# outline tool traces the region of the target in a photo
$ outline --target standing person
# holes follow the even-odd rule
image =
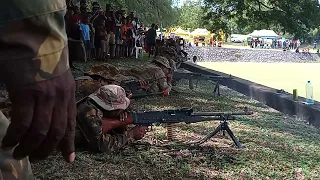
[[[131,20],[130,16],[127,17],[126,30],[127,30],[126,33],[127,44],[128,50],[128,57],[130,58],[132,57],[134,44],[135,42],[134,43],[133,33],[133,29],[132,18]]]
[[[107,32],[105,28],[105,20],[101,19],[99,19],[99,24],[96,29],[96,41],[95,39],[96,44],[99,44],[98,57],[101,60],[105,60],[107,47],[108,43],[107,38]]]
[[[0,81],[5,84],[10,95],[10,100],[12,104],[12,115],[10,121],[0,113],[0,138],[1,142],[0,161],[0,169],[1,179],[9,180],[14,179],[34,179],[29,161],[37,161],[47,158],[57,147],[62,153],[62,155],[67,162],[73,162],[75,158],[74,139],[76,109],[75,102],[75,90],[73,77],[69,68],[67,38],[64,17],[66,13],[66,2],[55,0],[40,0],[27,3],[21,0],[14,1],[5,1],[1,4],[2,12],[0,12],[2,19],[0,23],[0,65]]]
[[[121,34],[122,19],[122,15],[121,12],[118,11],[116,14],[115,22],[116,24],[116,31],[115,35],[116,47],[116,51],[115,56],[119,58],[120,56],[120,50],[122,45]]]
[[[146,43],[148,48],[149,56],[150,57],[153,52],[151,51],[154,49],[156,42],[156,38],[157,34],[156,33],[155,24],[152,24],[150,29],[147,31],[146,36]]]
[[[91,56],[91,60],[95,60],[96,56],[95,40],[95,29],[93,25],[94,24],[90,22],[88,25],[89,25],[90,31],[90,40],[91,48],[90,52]]]
[[[90,37],[91,33],[89,24],[90,20],[89,20],[90,18],[88,14],[86,14],[82,16],[82,21],[79,26],[81,33],[81,38],[85,46],[87,60],[91,60],[91,39]]]
[[[73,6],[72,10],[73,12],[73,13],[68,21],[68,27],[67,31],[68,33],[68,37],[69,37],[76,40],[80,40],[81,38],[81,34],[79,30],[79,25],[81,21],[80,8],[77,6]]]
[[[107,46],[107,54],[110,54],[110,57],[113,58],[115,57],[115,36],[116,28],[115,15],[113,10],[111,9],[110,8],[106,15],[106,28],[108,36],[107,39],[109,40]]]
[[[127,39],[127,22],[126,18],[123,18],[123,22],[121,28],[121,34],[122,42],[121,57],[127,57],[128,52]]]

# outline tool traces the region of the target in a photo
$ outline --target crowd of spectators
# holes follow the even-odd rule
[[[144,42],[153,45],[153,40],[145,41],[145,35],[146,29],[136,16],[134,12],[126,13],[125,9],[114,9],[108,3],[103,11],[99,3],[95,2],[92,5],[92,12],[87,12],[84,8],[80,8],[80,5],[75,5],[69,6],[65,21],[66,19],[66,26],[67,34],[69,39],[78,40],[83,42],[85,48],[87,60],[103,60],[115,58],[125,58],[123,57],[132,58],[135,54],[134,47],[139,46],[144,47]],[[157,36],[156,35],[146,35],[149,36]],[[157,32],[153,31],[153,34]]]

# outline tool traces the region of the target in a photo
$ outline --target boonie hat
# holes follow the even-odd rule
[[[157,62],[161,64],[167,68],[171,69],[171,67],[169,63],[168,59],[162,56],[158,56],[154,58],[153,62]]]
[[[120,86],[116,85],[107,85],[100,87],[97,92],[89,96],[89,98],[90,98],[102,108],[107,111],[119,110],[123,110],[127,109],[130,103],[130,100],[126,97],[126,93],[124,89]]]

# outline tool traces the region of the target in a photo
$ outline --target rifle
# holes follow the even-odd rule
[[[154,82],[158,80],[164,78],[168,78],[166,77],[161,77],[163,78],[156,79],[152,78],[154,79],[138,80],[127,80],[121,81],[120,86],[124,88],[126,92],[131,93],[132,95],[131,97],[132,99],[145,97],[147,96],[158,95],[162,95],[160,94],[166,95],[165,92],[159,92],[151,93],[146,89],[144,89],[145,86]]]
[[[244,111],[236,112],[194,112],[193,109],[183,108],[183,109],[156,111],[131,112],[128,116],[131,117],[124,121],[105,119],[102,120],[103,128],[103,132],[106,133],[110,132],[113,129],[131,124],[139,126],[149,126],[163,124],[163,123],[167,124],[184,123],[188,124],[193,123],[208,121],[220,121],[220,124],[215,130],[199,141],[192,143],[199,145],[207,141],[221,131],[222,131],[224,136],[226,131],[239,149],[243,147],[237,138],[231,130],[228,125],[228,120],[236,120],[235,116],[246,115],[251,115],[254,113],[246,108],[245,107]]]
[[[192,81],[193,79],[197,79],[196,86],[197,88],[199,79],[203,79],[215,82],[215,87],[213,93],[214,94],[217,92],[220,97],[220,91],[219,87],[220,85],[219,81],[232,79],[231,73],[228,77],[220,76],[204,75],[199,73],[195,73],[189,72],[191,73],[179,72],[173,72],[173,74],[172,85],[175,86],[177,85],[177,81],[178,82],[182,79],[188,79],[189,81],[189,87],[190,89],[194,89],[193,83]]]

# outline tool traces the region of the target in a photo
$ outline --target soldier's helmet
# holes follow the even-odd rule
[[[158,56],[154,58],[152,62],[157,63],[158,63],[169,69],[171,69],[170,63],[169,63],[168,59],[162,56]]]

